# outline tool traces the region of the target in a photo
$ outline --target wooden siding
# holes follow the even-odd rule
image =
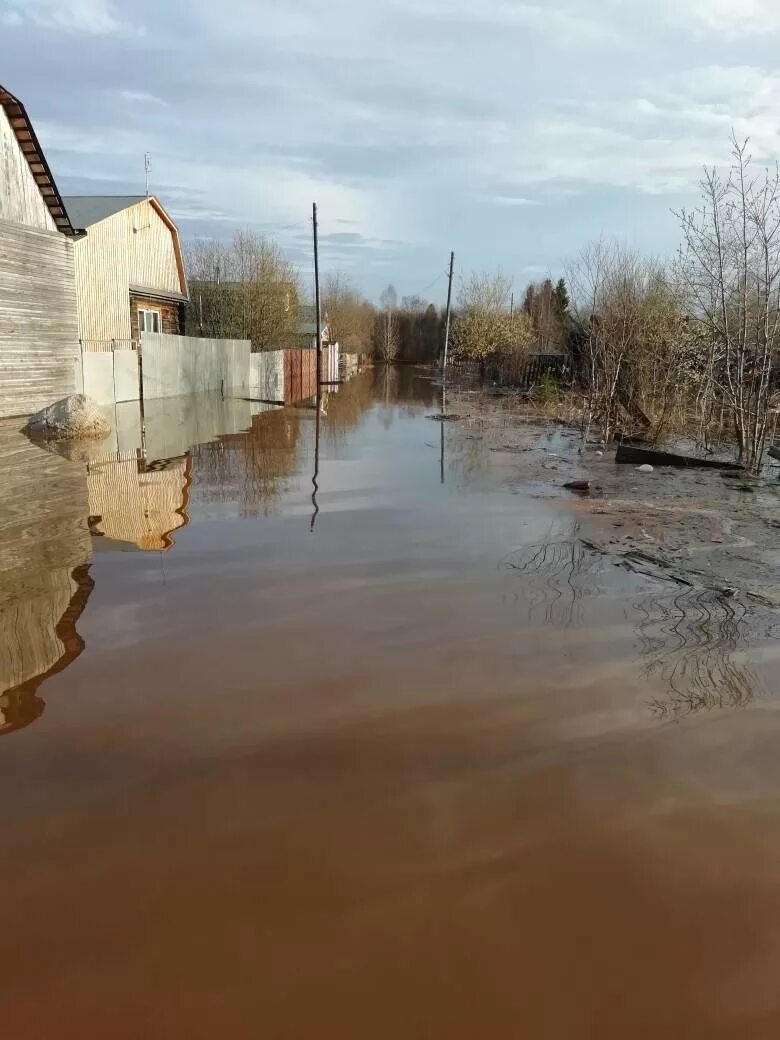
[[[56,225],[36,183],[28,161],[22,151],[4,110],[0,106],[0,220],[45,230],[56,231]]]
[[[27,415],[75,391],[78,345],[74,272],[73,241],[57,231],[47,231],[0,221],[0,416]]]
[[[163,219],[150,200],[144,200],[89,227],[87,236],[75,244],[79,334],[84,341],[128,340],[133,338],[131,322],[130,286],[184,294],[185,290],[179,265],[176,234]]]
[[[129,260],[126,245],[124,214],[120,213],[89,227],[86,237],[77,241],[74,246],[79,338],[86,341],[131,340],[129,292]]]
[[[183,294],[185,290],[178,267],[175,245],[175,234],[149,199],[143,201],[117,215],[124,218],[129,260],[130,285]]]

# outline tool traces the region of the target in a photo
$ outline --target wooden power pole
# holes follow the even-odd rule
[[[446,369],[448,358],[448,352],[450,328],[451,311],[452,286],[454,266],[454,250],[450,255],[449,276],[446,314],[445,329],[445,338],[443,364],[443,374],[446,379]]]
[[[319,274],[318,237],[317,203],[313,203],[313,234],[314,256],[315,286],[316,337],[316,367],[317,389],[318,395],[321,382],[322,335],[321,330],[321,308]]]

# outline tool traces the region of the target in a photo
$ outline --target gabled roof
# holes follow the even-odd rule
[[[28,163],[39,190],[59,231],[70,236],[77,235],[56,185],[52,174],[26,111],[20,101],[0,85],[0,105],[4,110],[21,149]]]
[[[132,196],[119,195],[115,196],[65,196],[63,200],[70,218],[74,225],[83,228],[87,228],[119,212],[143,201],[147,197],[142,195]]]
[[[173,239],[177,265],[182,289],[182,299],[188,299],[187,281],[178,230],[176,224],[155,195],[119,195],[115,196],[67,196],[64,200],[71,218],[75,223],[87,229],[103,220],[147,200],[169,229]]]

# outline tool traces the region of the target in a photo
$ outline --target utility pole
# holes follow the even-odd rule
[[[454,266],[454,251],[452,251],[450,257],[445,328],[445,339],[442,372],[442,406],[440,423],[441,427],[440,479],[443,485],[445,481],[444,463],[445,443],[444,425],[446,414],[446,374],[448,354],[451,312],[452,286]]]
[[[511,294],[510,305],[510,320],[513,320],[514,312],[514,293],[513,290]]]
[[[446,380],[446,368],[448,357],[448,353],[451,313],[451,307],[452,287],[454,264],[454,250],[450,257],[449,274],[445,330],[445,342],[444,347],[443,370],[444,377]]]
[[[321,330],[321,309],[319,275],[318,238],[317,204],[313,202],[313,235],[314,255],[315,289],[316,333],[316,349],[317,353],[316,360],[317,393],[318,397],[321,380],[322,337]]]
[[[146,152],[144,157],[145,175],[145,193],[147,198],[149,198],[149,176],[151,169],[151,153]]]

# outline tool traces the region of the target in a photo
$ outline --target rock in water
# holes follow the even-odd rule
[[[30,417],[26,427],[29,433],[53,439],[69,439],[102,438],[111,433],[111,426],[96,403],[85,394],[75,394],[60,400]]]
[[[642,473],[654,473],[654,467],[649,464],[644,464],[638,467],[638,471]]]

